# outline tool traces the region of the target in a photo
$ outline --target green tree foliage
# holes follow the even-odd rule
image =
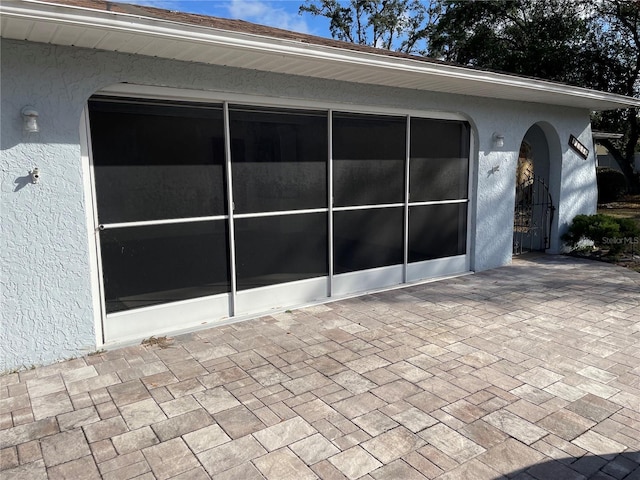
[[[608,250],[610,255],[616,255],[622,252],[626,247],[634,245],[639,241],[640,230],[632,219],[616,218],[609,215],[601,214],[593,215],[577,215],[573,220],[567,232],[563,235],[562,239],[572,248],[580,248],[581,242],[585,241],[591,241],[595,247],[601,250]]]
[[[640,95],[640,0],[348,0],[306,0],[299,10],[330,19],[330,29],[334,38],[408,53],[428,55],[435,58],[475,67],[541,78],[636,97]],[[593,118],[594,129],[624,133],[623,140],[603,142],[620,164],[630,185],[639,188],[638,179],[632,175],[633,154],[639,149],[640,120],[638,108],[596,113]]]
[[[331,0],[307,0],[299,7],[299,12],[325,17],[330,21],[330,30],[333,38],[354,43],[419,55],[425,55],[427,42],[432,26],[436,23],[443,9],[442,2],[438,0],[351,0],[347,1]]]
[[[640,2],[628,0],[517,0],[511,1],[494,0],[490,1],[452,1],[432,31],[428,55],[462,64],[542,78],[629,96],[638,96],[640,92]],[[637,109],[598,112],[592,117],[594,129],[625,133],[620,141],[602,140],[619,164],[633,190],[638,190],[638,178],[633,175],[633,159],[640,136],[640,122]]]
[[[640,2],[628,0],[609,0],[602,2],[594,2],[596,13],[594,22],[596,26],[591,37],[590,52],[601,52],[592,63],[591,76],[586,79],[586,85],[598,89],[630,96],[640,96]],[[617,141],[613,140],[600,142],[606,147],[621,166],[631,185],[636,191],[640,190],[639,177],[631,177],[631,166],[633,162],[634,153],[640,152],[640,109],[631,109],[624,111],[598,112],[592,119],[594,127],[599,130],[624,133],[623,138]]]

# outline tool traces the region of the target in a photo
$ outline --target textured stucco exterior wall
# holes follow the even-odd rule
[[[560,147],[562,158],[562,169],[553,180],[560,181],[560,190],[554,198],[558,198],[556,214],[557,220],[552,236],[551,253],[559,253],[563,251],[564,247],[559,238],[565,233],[574,217],[579,214],[591,214],[596,212],[597,204],[596,165],[595,152],[593,146],[591,126],[589,120],[567,115],[564,126],[564,131],[568,132],[565,136],[561,136]],[[589,149],[589,154],[586,160],[582,159],[575,151],[568,146],[568,139],[569,133],[573,133],[583,145]]]
[[[594,154],[585,162],[566,147],[570,132],[590,146],[589,112],[557,107],[343,83],[106,52],[7,40],[1,42],[1,173],[2,212],[0,253],[2,265],[1,286],[0,371],[20,366],[47,363],[96,349],[96,313],[94,305],[90,236],[80,146],[80,116],[87,99],[99,89],[122,82],[200,90],[230,92],[346,104],[374,106],[412,110],[453,112],[465,115],[473,126],[475,147],[472,160],[473,169],[471,215],[473,223],[471,237],[472,268],[477,271],[510,263],[516,164],[520,143],[529,128],[540,121],[550,140],[552,181],[560,199],[556,237],[576,213],[591,213],[596,205]],[[27,104],[39,111],[40,134],[24,134],[19,111]],[[29,183],[28,170],[38,165],[43,178],[37,186]],[[497,150],[492,146],[492,133],[497,131],[505,135],[505,146]],[[556,239],[553,248],[560,248]]]

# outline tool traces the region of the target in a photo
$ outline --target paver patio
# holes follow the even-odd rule
[[[0,478],[7,479],[255,479],[448,479],[640,479],[640,274],[614,266],[557,256],[518,257],[511,266],[467,276],[357,297],[178,336],[170,346],[132,346],[0,377]]]

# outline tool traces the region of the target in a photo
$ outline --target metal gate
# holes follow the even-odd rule
[[[538,176],[530,175],[516,187],[516,197],[514,217],[513,250],[513,254],[517,255],[527,252],[545,250],[550,247],[550,234],[555,208],[552,201],[548,186],[542,178]]]

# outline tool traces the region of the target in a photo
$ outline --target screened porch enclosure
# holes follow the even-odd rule
[[[469,269],[467,250],[470,130],[466,121],[326,110],[266,107],[229,103],[217,104],[93,96],[88,105],[95,215],[105,341],[185,328],[199,323],[259,312],[427,278],[464,272]]]

